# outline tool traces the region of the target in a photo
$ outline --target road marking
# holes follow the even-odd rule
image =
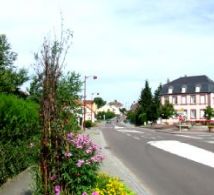
[[[118,126],[113,127],[116,129],[123,129],[125,127]]]
[[[214,141],[207,141],[207,143],[214,144]]]
[[[185,158],[189,160],[196,161],[194,162],[200,163],[204,165],[210,166],[210,167],[214,168],[214,153],[189,144],[184,143],[174,140],[165,140],[161,141],[154,141],[146,142],[149,144],[153,146],[163,150],[181,157]]]
[[[130,130],[124,129],[122,130],[117,130],[118,132],[131,133],[144,133],[139,131],[134,130]]]
[[[135,136],[133,136],[134,139],[139,140],[140,140],[140,138]]]
[[[196,139],[203,139],[200,137],[193,136],[187,135],[175,135],[178,136],[187,138]]]

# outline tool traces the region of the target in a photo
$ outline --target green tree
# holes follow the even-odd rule
[[[152,121],[152,98],[151,87],[150,89],[148,81],[145,82],[145,86],[142,90],[140,98],[138,102],[139,103],[139,107],[137,111],[137,119],[136,121],[139,126],[145,122]]]
[[[210,120],[213,116],[214,118],[214,109],[211,107],[209,106],[208,105],[204,111],[204,117],[208,120]]]
[[[152,105],[151,109],[152,111],[152,121],[155,122],[160,116],[161,101],[160,100],[161,94],[160,96],[162,87],[160,84],[154,93]]]
[[[19,87],[25,82],[29,79],[27,75],[27,71],[24,69],[16,70],[14,65],[13,64],[17,57],[17,55],[15,52],[11,51],[11,47],[7,40],[6,36],[4,35],[0,35],[0,92],[4,92],[8,93],[19,94]]]
[[[168,119],[175,114],[175,111],[173,106],[170,102],[169,104],[169,101],[166,101],[164,105],[162,105],[160,110],[160,114],[163,119]]]
[[[105,102],[101,97],[96,97],[95,96],[94,101],[98,108],[99,108],[105,105],[106,104],[106,100]]]

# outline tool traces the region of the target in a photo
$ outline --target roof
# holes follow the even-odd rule
[[[168,91],[169,87],[173,89],[172,94],[180,94],[181,92],[181,88],[184,87],[186,88],[186,93],[196,93],[195,91],[195,87],[198,86],[200,87],[200,93],[209,93],[214,92],[214,81],[213,81],[205,75],[201,75],[197,76],[187,76],[181,77],[177,79],[167,83],[162,86],[161,95],[164,95],[169,94]]]

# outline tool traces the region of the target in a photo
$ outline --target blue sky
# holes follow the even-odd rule
[[[33,54],[39,50],[44,36],[50,36],[53,32],[58,33],[60,28],[60,12],[62,12],[64,20],[64,26],[72,30],[74,34],[71,48],[67,57],[65,71],[75,71],[81,74],[82,78],[86,75],[97,75],[98,79],[94,80],[90,78],[87,81],[87,98],[91,99],[91,93],[95,93],[99,92],[101,97],[108,101],[116,99],[122,102],[125,106],[129,106],[132,102],[138,99],[143,87],[146,79],[154,91],[160,83],[164,84],[168,78],[172,80],[185,75],[198,75],[205,74],[214,80],[214,70],[213,66],[214,62],[214,0],[208,0],[109,0],[21,0],[17,1],[7,0],[0,0],[1,5],[0,20],[0,33],[6,34],[13,50],[18,53],[17,66],[27,68],[32,75],[33,71]]]

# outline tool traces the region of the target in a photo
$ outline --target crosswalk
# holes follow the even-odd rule
[[[165,140],[166,138],[163,134],[163,136],[157,133],[157,134],[153,131],[144,131],[140,129],[138,130],[135,129],[130,127],[130,128],[119,126],[114,126],[114,130],[120,133],[122,133],[129,137],[131,137],[136,140],[139,141],[141,140],[146,141]],[[178,138],[182,138],[186,139],[195,140],[202,142],[204,142],[210,144],[214,144],[214,135],[212,134],[201,133],[193,134],[186,134],[188,133],[183,134],[177,133],[179,134],[170,134],[172,135]]]

